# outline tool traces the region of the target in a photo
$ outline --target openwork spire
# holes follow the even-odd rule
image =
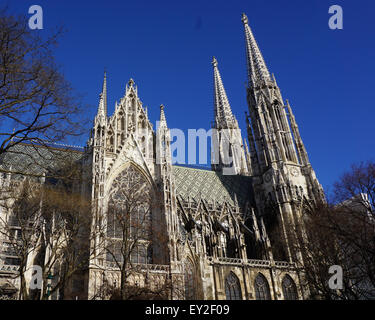
[[[100,93],[100,97],[98,111],[98,115],[101,115],[105,117],[107,116],[107,85],[106,76],[106,72],[104,72],[104,76],[103,83],[102,92]]]
[[[246,50],[247,57],[248,77],[249,83],[253,85],[259,81],[271,81],[271,77],[264,60],[251,29],[248,24],[248,18],[243,12],[242,17],[242,21],[244,25],[245,30]]]
[[[223,84],[218,67],[218,62],[214,56],[212,63],[214,71],[214,103],[215,121],[215,125],[217,129],[228,128],[237,128],[238,126],[237,122],[232,112]]]

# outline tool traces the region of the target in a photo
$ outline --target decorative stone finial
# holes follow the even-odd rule
[[[218,63],[214,55],[213,58],[212,63],[213,67],[217,67]]]
[[[241,19],[243,23],[244,24],[248,24],[248,19],[245,13],[242,13],[242,19]]]
[[[164,110],[164,106],[162,103],[160,106],[160,123],[164,124],[165,127],[166,125],[166,120]]]
[[[135,82],[134,81],[131,77],[128,83],[129,86],[133,86]]]

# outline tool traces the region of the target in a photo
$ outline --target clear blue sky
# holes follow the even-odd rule
[[[138,86],[138,92],[143,103],[149,107],[149,114],[154,124],[159,116],[159,105],[164,104],[169,127],[185,129],[191,128],[208,128],[213,118],[213,79],[211,61],[213,55],[217,57],[224,84],[233,110],[245,134],[244,112],[247,108],[245,92],[246,68],[244,38],[241,13],[245,12],[269,68],[275,75],[284,99],[289,99],[292,106],[313,166],[321,183],[327,189],[338,176],[354,162],[363,160],[374,159],[375,92],[373,87],[375,74],[374,53],[375,46],[374,27],[375,1],[276,0],[260,1],[251,0],[243,1],[117,1],[113,0],[101,1],[34,1],[18,0],[7,2],[12,12],[27,13],[29,6],[39,3],[44,11],[44,30],[35,32],[50,32],[55,25],[63,25],[69,30],[61,40],[57,52],[57,58],[66,77],[78,91],[85,95],[85,102],[91,106],[87,111],[88,118],[94,118],[101,88],[104,67],[108,73],[109,115],[113,112],[114,102],[122,97],[127,81],[132,77]],[[328,27],[328,7],[334,4],[342,5],[344,13],[344,29],[332,31]],[[84,145],[86,138],[82,138],[77,144]]]

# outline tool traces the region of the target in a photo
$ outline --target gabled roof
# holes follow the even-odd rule
[[[224,175],[214,171],[189,167],[174,165],[173,169],[176,185],[176,193],[183,199],[191,198],[197,200],[201,198],[210,203],[214,201],[217,203],[227,202],[233,205],[236,197],[240,206],[244,207],[247,202],[253,203],[253,192],[252,188],[251,177],[235,175]],[[7,152],[0,156],[0,168],[7,171],[11,169],[12,172],[39,176],[46,172],[56,170],[65,161],[79,161],[84,155],[82,148],[65,146],[47,147],[21,143],[15,145]]]

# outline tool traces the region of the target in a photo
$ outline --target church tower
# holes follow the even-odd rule
[[[300,135],[289,101],[284,102],[274,76],[271,76],[248,22],[248,17],[244,13],[242,17],[245,34],[247,69],[248,79],[247,98],[249,113],[246,117],[250,154],[249,161],[253,178],[253,186],[259,213],[265,221],[270,220],[270,210],[274,213],[280,230],[285,240],[285,248],[284,257],[291,261],[295,259],[290,250],[291,232],[289,228],[296,230],[297,226],[303,226],[301,207],[305,204],[315,203],[324,199],[323,191],[310,164],[308,156]]]
[[[213,170],[217,171],[221,171],[225,174],[230,175],[239,175],[237,174],[247,175],[249,170],[245,156],[241,133],[237,120],[233,114],[224,87],[218,67],[218,63],[215,57],[213,57],[212,66],[213,64],[214,78],[214,115],[215,117],[213,129],[212,166]]]

